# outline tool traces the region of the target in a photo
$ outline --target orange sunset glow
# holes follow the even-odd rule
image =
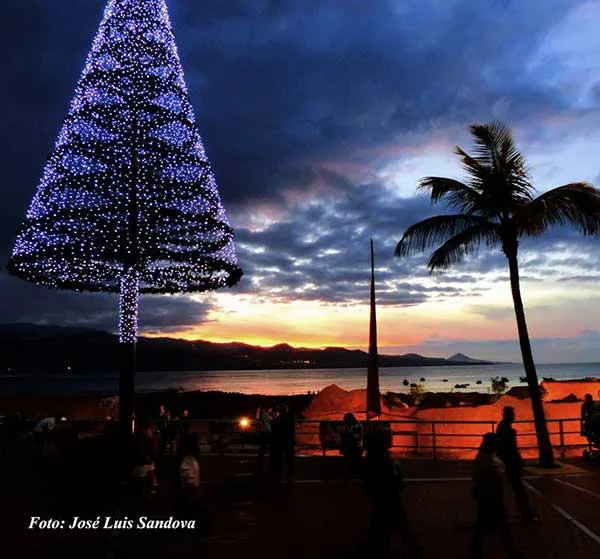
[[[168,333],[154,331],[147,334],[153,337],[164,335],[190,340],[200,339],[218,343],[239,342],[267,347],[285,342],[296,347],[322,348],[332,346],[364,349],[367,345],[368,321],[368,304],[339,305],[317,301],[292,300],[267,301],[264,297],[226,293],[219,293],[210,296],[213,307],[198,325]],[[427,340],[474,340],[478,342],[492,342],[496,340],[515,339],[514,317],[508,285],[497,283],[490,285],[483,295],[475,297],[448,298],[412,306],[401,307],[382,305],[377,309],[379,346],[383,351],[399,353],[417,351],[427,355],[434,351],[427,347]],[[583,311],[595,305],[589,298],[590,292],[584,285],[574,297],[558,299],[557,285],[540,286],[538,281],[525,285],[525,292],[530,291],[529,302],[531,330],[536,334],[545,337],[576,337],[585,326],[593,327],[593,316]],[[572,312],[564,312],[567,306],[571,309],[581,309],[582,314],[575,318]],[[205,296],[193,296],[197,300],[205,300]],[[486,288],[486,282],[482,279],[481,286]]]

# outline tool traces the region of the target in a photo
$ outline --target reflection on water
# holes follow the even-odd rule
[[[366,384],[366,369],[304,369],[280,370],[170,372],[138,373],[136,380],[136,391],[151,391],[170,388],[189,390],[239,392],[249,394],[297,394],[318,391],[331,384],[336,384],[347,390],[364,388]],[[465,390],[487,392],[490,388],[490,377],[505,376],[510,380],[509,386],[521,385],[519,378],[525,374],[522,365],[516,364],[468,366],[398,367],[380,369],[380,387],[382,392],[388,391],[401,392],[409,390],[402,381],[423,384],[427,391],[452,391],[455,384],[469,384]],[[116,393],[118,388],[118,375],[114,373],[104,375],[90,374],[48,375],[35,377],[32,381],[30,376],[0,375],[0,394],[34,393],[45,394],[78,393]],[[600,376],[600,364],[596,363],[541,365],[537,367],[539,378],[548,377],[559,379]],[[425,382],[420,382],[420,378],[425,378]],[[479,379],[482,383],[476,384]]]

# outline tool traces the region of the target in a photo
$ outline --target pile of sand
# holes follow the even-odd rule
[[[458,459],[473,458],[484,434],[494,430],[505,406],[513,406],[518,421],[532,421],[533,417],[530,400],[504,395],[493,403],[484,405],[421,409],[416,408],[386,407],[383,399],[381,420],[394,420],[393,428],[393,443],[398,454],[432,456],[435,435],[435,452],[437,456]],[[341,420],[346,412],[353,412],[359,420],[364,420],[366,393],[365,389],[348,392],[333,384],[315,396],[305,412],[305,418],[316,422],[305,426],[306,436],[300,437],[299,443],[307,443],[318,447],[318,420]],[[581,445],[587,442],[580,434],[580,402],[567,403],[545,403],[544,407],[553,444],[557,446],[561,444],[559,420],[562,420],[564,445]],[[535,430],[533,423],[515,423],[519,445],[525,458],[537,457]],[[575,449],[573,453],[581,455],[581,449]]]
[[[334,384],[323,389],[314,397],[304,413],[305,419],[324,420],[341,420],[346,412],[352,412],[359,420],[365,420],[366,411],[366,389],[359,389],[347,391]],[[391,419],[396,417],[401,418],[408,416],[413,410],[396,398],[389,402],[380,396],[380,402],[382,413],[381,418]]]
[[[543,398],[546,402],[562,400],[569,397],[574,397],[582,401],[587,393],[591,394],[595,400],[600,400],[600,379],[590,378],[579,380],[558,381],[552,380],[544,380],[540,385],[543,392]]]

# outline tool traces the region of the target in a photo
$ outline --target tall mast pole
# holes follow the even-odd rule
[[[373,239],[370,240],[371,260],[371,275],[370,298],[370,314],[369,337],[368,363],[367,380],[367,419],[378,418],[381,413],[381,408],[379,384],[378,361],[377,336],[376,307],[375,284],[374,261],[374,250]]]

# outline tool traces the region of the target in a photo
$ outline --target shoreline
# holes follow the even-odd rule
[[[143,372],[136,375],[136,392],[143,395],[159,391],[219,391],[252,395],[267,395],[285,397],[289,395],[304,395],[309,392],[317,392],[334,383],[347,390],[364,388],[366,381],[366,369],[292,369],[220,371],[162,372]],[[380,372],[380,389],[382,393],[390,392],[400,394],[409,394],[411,385],[422,385],[418,391],[437,393],[470,392],[492,394],[492,377],[507,377],[509,388],[525,387],[523,368],[505,364],[479,367],[381,367]],[[117,372],[106,375],[88,374],[73,372],[52,375],[36,374],[31,376],[9,375],[0,375],[0,396],[13,396],[18,397],[55,395],[59,397],[68,395],[79,396],[106,396],[117,393],[119,384]],[[575,379],[600,376],[600,364],[588,366],[581,365],[565,366],[559,365],[538,367],[539,379],[554,378],[558,380]]]
[[[254,417],[258,407],[273,407],[284,402],[296,416],[300,416],[316,401],[326,397],[333,389],[347,394],[360,394],[364,388],[347,391],[334,383],[320,391],[297,394],[253,394],[214,390],[192,390],[188,391],[168,389],[146,391],[136,393],[136,407],[139,417],[154,415],[161,403],[170,409],[174,416],[182,414],[184,409],[194,418],[232,419],[242,416]],[[112,391],[103,393],[39,394],[0,394],[0,414],[14,414],[18,412],[30,419],[45,417],[59,411],[70,419],[79,420],[114,418],[118,415],[118,397]],[[526,386],[513,386],[502,394],[476,391],[439,391],[423,390],[412,394],[407,386],[405,391],[390,391],[380,392],[382,407],[404,410],[416,410],[464,408],[474,408],[493,404],[501,398],[508,397],[520,400],[528,399],[528,389]],[[580,402],[586,392],[591,392],[600,401],[600,380],[588,377],[568,380],[545,380],[540,384],[547,403]]]

